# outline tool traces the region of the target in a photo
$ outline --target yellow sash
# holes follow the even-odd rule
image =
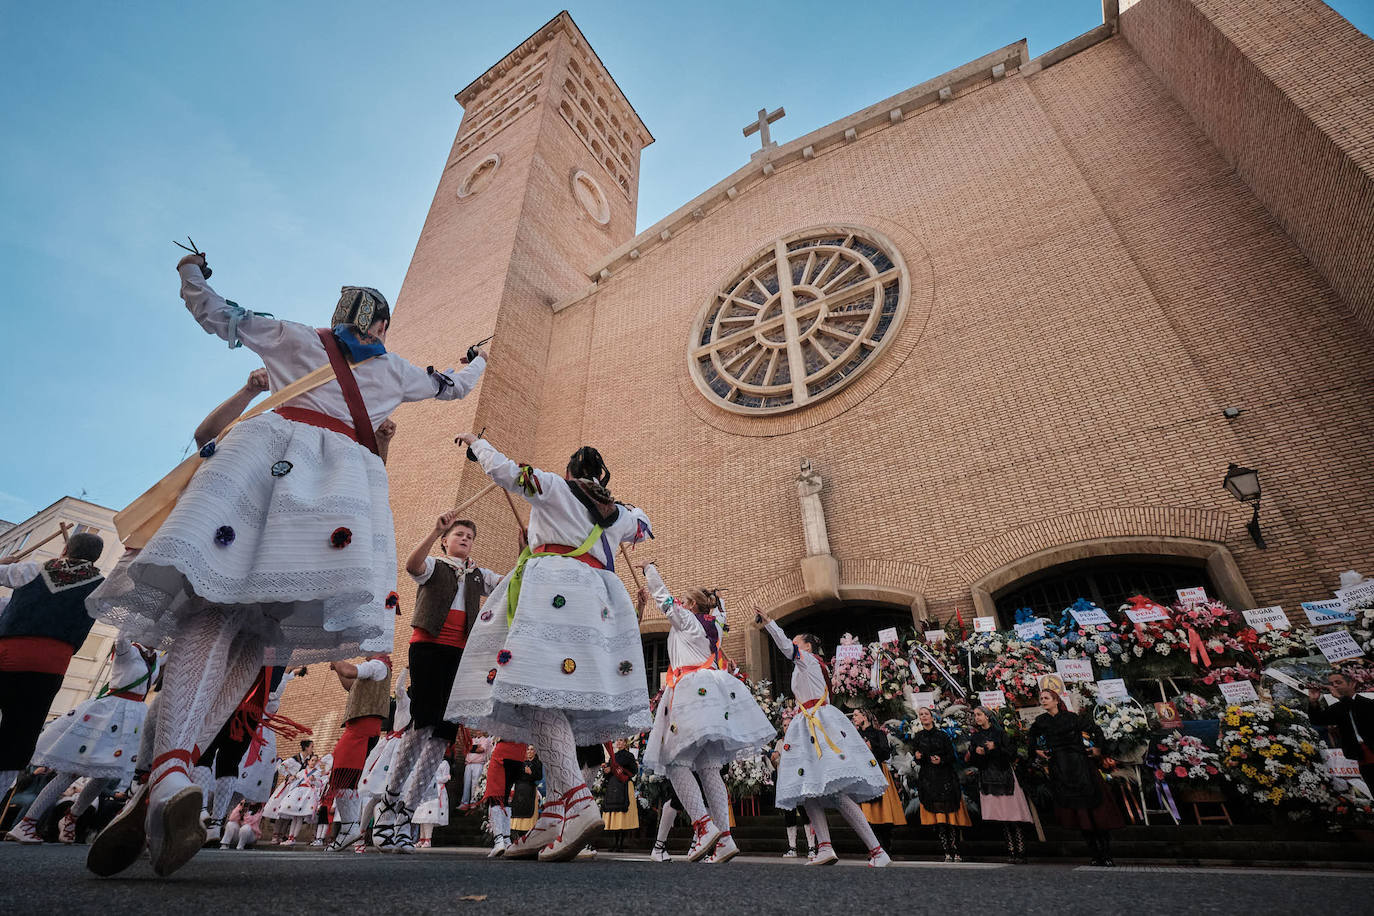
[[[586,554],[603,533],[603,528],[597,525],[574,551],[566,554],[546,551],[532,552],[527,543],[518,558],[517,564],[511,575],[511,579],[507,594],[507,623],[509,628],[516,612],[526,564],[531,558],[539,556],[563,556],[575,558]]]
[[[828,687],[821,698],[809,707],[805,704],[798,704],[799,711],[806,719],[812,743],[819,759],[823,753],[817,737],[817,731],[837,756],[842,751],[832,740],[818,716],[813,710],[817,709],[828,704]]]

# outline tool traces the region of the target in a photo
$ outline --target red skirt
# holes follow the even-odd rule
[[[496,801],[500,804],[505,804],[511,787],[507,785],[505,761],[523,762],[526,756],[528,745],[514,742],[500,741],[494,747],[488,765],[485,792],[482,802]]]
[[[333,770],[354,770],[361,771],[365,765],[370,741],[380,736],[383,719],[378,716],[363,716],[347,722],[340,739],[333,751]]]

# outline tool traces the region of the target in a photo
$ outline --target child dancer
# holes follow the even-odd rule
[[[512,822],[509,801],[518,764],[528,756],[529,745],[496,739],[488,764],[483,801],[489,805],[488,822],[494,838],[493,846],[487,857],[499,857],[505,854],[511,845]]]
[[[441,515],[430,533],[420,541],[407,560],[406,570],[418,584],[409,655],[412,684],[412,727],[404,736],[393,763],[373,833],[375,843],[384,850],[408,851],[411,814],[422,799],[428,796],[445,749],[457,738],[458,725],[445,717],[446,706],[472,625],[476,622],[482,599],[500,582],[500,574],[477,566],[469,557],[477,532],[476,524],[451,511]],[[429,555],[436,538],[444,554],[439,557]]]
[[[90,777],[59,825],[59,838],[65,845],[75,842],[76,821],[97,799],[108,778],[128,782],[134,777],[140,731],[146,714],[145,698],[156,679],[159,661],[157,653],[121,638],[116,641],[109,684],[98,695],[51,722],[40,735],[32,760],[33,765],[49,767],[56,772],[6,838],[25,844],[42,844],[35,826],[79,777]]]
[[[261,356],[275,391],[325,365],[334,365],[337,379],[239,424],[201,450],[206,459],[164,521],[135,557],[126,558],[86,602],[90,611],[151,645],[170,639],[165,695],[160,713],[148,808],[147,834],[154,872],[165,877],[186,863],[204,845],[200,792],[187,775],[195,758],[234,709],[261,668],[265,646],[278,648],[285,664],[337,658],[392,648],[393,612],[386,604],[396,571],[393,521],[374,429],[402,402],[432,398],[455,400],[473,388],[486,363],[481,354],[457,376],[428,371],[384,350],[390,308],[377,290],[345,286],[329,329],[321,331],[247,310],[225,300],[206,284],[203,256],[191,254],[178,264],[182,297],[198,324],[237,347],[241,343]]]
[[[483,439],[462,435],[484,471],[501,486],[531,503],[527,546],[516,566],[488,600],[471,633],[445,717],[511,739],[530,739],[543,763],[549,795],[534,829],[511,845],[507,857],[537,855],[544,861],[568,861],[605,826],[578,768],[574,747],[638,734],[651,725],[645,680],[638,670],[644,656],[633,603],[614,570],[614,551],[620,542],[637,542],[650,534],[647,516],[639,509],[615,502],[607,488],[611,476],[598,451],[585,445],[571,457],[563,477],[510,461]]]
[[[387,654],[375,654],[357,666],[348,662],[332,662],[331,667],[337,674],[341,684],[349,695],[344,714],[344,732],[334,750],[329,786],[322,800],[327,806],[332,800],[338,815],[339,831],[332,848],[343,849],[362,836],[361,807],[358,786],[372,744],[380,737],[383,723],[390,710],[391,688],[391,660]],[[316,839],[323,845],[321,834]],[[407,847],[412,845],[407,834]]]
[[[887,785],[878,763],[852,723],[828,702],[828,672],[818,653],[820,648],[815,637],[803,634],[790,641],[778,625],[755,608],[755,626],[767,631],[779,649],[793,661],[792,691],[799,709],[786,731],[779,763],[776,790],[776,806],[785,810],[803,803],[818,840],[817,856],[807,865],[829,865],[839,861],[830,841],[825,807],[836,807],[869,850],[869,866],[886,867],[891,860],[874,835],[855,799],[868,800],[882,795]]]
[[[666,689],[658,704],[654,725],[645,747],[643,766],[649,772],[665,772],[692,821],[694,839],[687,859],[697,861],[716,850],[715,862],[726,862],[740,852],[730,832],[728,795],[719,769],[733,760],[754,755],[777,735],[748,688],[716,664],[720,637],[714,615],[719,603],[716,594],[700,589],[692,590],[675,601],[652,562],[644,567],[646,593],[669,619],[672,628],[668,638],[669,669]]]
[[[447,784],[451,777],[451,768],[447,760],[441,759],[428,795],[414,810],[413,821],[419,828],[419,837],[414,845],[418,848],[430,848],[432,844],[432,837],[435,826],[447,826],[449,819],[449,805]]]
[[[369,753],[358,784],[360,810],[359,827],[365,833],[373,820],[375,811],[387,783],[396,753],[411,721],[411,697],[407,687],[408,669],[402,669],[395,685],[395,696],[396,702],[390,731],[379,740]],[[360,836],[354,848],[355,853],[364,851],[364,839]],[[336,837],[336,842],[329,847],[331,851],[340,851],[347,845],[338,843]]]

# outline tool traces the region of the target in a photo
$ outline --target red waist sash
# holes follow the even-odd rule
[[[531,552],[536,556],[541,553],[548,553],[564,555],[572,554],[577,548],[565,545],[555,544],[546,544],[536,548]],[[588,552],[572,558],[582,562],[598,570],[605,570],[604,565]]]
[[[286,419],[339,433],[356,442],[357,436],[352,426],[346,422],[320,412],[300,407],[283,406],[277,408],[275,412]]]

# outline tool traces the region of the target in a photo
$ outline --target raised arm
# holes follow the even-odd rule
[[[794,662],[798,661],[802,654],[800,650],[790,639],[776,622],[767,618],[762,618],[764,622],[760,625],[773,640],[779,651]],[[756,615],[760,616],[756,610]]]
[[[403,400],[407,402],[431,399],[447,400],[462,399],[473,389],[483,373],[486,365],[485,355],[479,353],[475,359],[461,370],[450,369],[440,372],[416,366],[392,354],[387,357],[397,359],[401,367],[403,390]]]
[[[410,575],[418,580],[422,577],[427,580],[426,571],[433,572],[427,561],[434,544],[459,517],[459,513],[451,510],[439,516],[433,529],[424,536],[416,545],[409,556],[406,563],[406,570]]]
[[[675,601],[653,562],[644,566],[645,583],[653,601],[668,618],[672,627],[678,630],[700,629],[700,625],[693,614],[680,604]]]
[[[218,436],[230,422],[239,417],[257,395],[269,389],[268,373],[264,367],[252,371],[244,385],[234,394],[223,402],[204,418],[195,431],[194,435],[197,447],[202,447]]]
[[[513,494],[518,495],[532,503],[536,502],[545,494],[552,492],[554,487],[565,485],[560,477],[545,471],[531,468],[531,478],[538,483],[533,494],[528,493],[521,483],[522,466],[497,451],[487,440],[475,438],[468,434],[458,437],[467,443],[478,460],[479,465],[492,481]]]
[[[177,267],[181,278],[181,295],[189,312],[207,333],[213,334],[228,342],[231,349],[243,345],[257,352],[274,349],[283,343],[287,333],[288,323],[241,307],[226,300],[210,287],[201,272],[199,259],[194,256],[186,256]]]

